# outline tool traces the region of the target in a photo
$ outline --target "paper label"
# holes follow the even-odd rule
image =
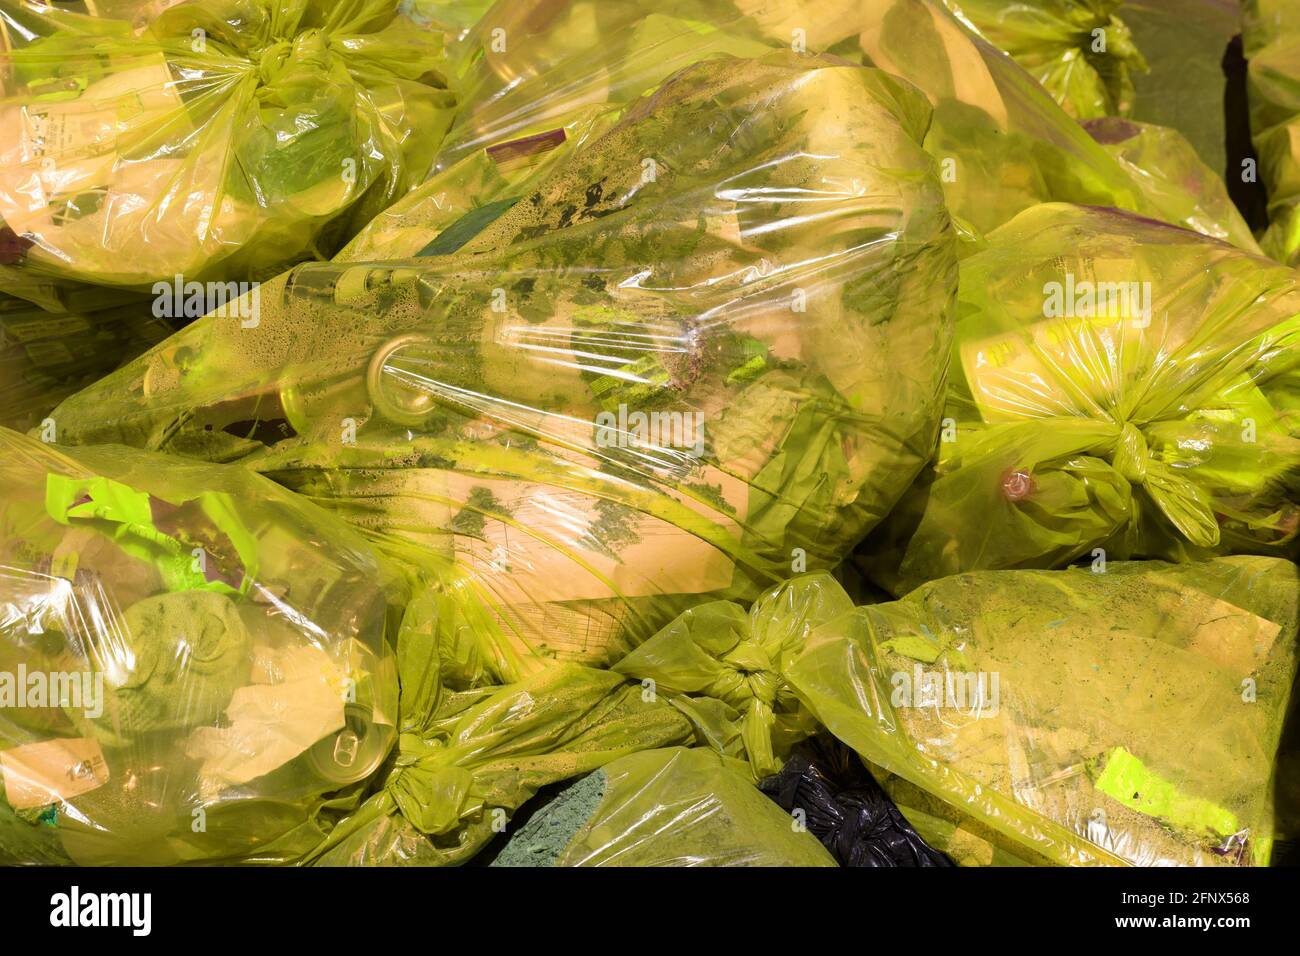
[[[89,86],[79,97],[69,100],[35,101],[0,109],[0,128],[8,132],[0,141],[0,216],[17,235],[55,226],[60,212],[51,206],[64,198],[110,185],[122,151],[130,137],[183,108],[164,56],[160,53],[140,65],[112,73]]]
[[[0,753],[0,771],[4,778],[6,800],[13,809],[31,809],[70,799],[104,785],[109,779],[109,769],[98,742],[92,739],[73,738],[49,740],[25,745]]]

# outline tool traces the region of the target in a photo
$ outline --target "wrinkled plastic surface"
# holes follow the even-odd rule
[[[885,69],[917,85],[935,107],[924,146],[938,161],[947,205],[971,240],[1037,202],[1064,201],[1125,208],[1165,220],[1165,208],[1150,201],[1128,170],[1089,137],[1024,70],[937,5],[920,0],[872,0],[832,5],[754,0],[737,4],[681,0],[648,8],[631,0],[565,0],[540,6],[500,4],[489,10],[458,50],[465,109],[449,133],[430,179],[373,221],[342,254],[349,260],[414,255],[468,209],[488,205],[524,188],[605,127],[627,103],[692,63],[730,55],[752,58],[774,48],[823,52]],[[503,165],[488,160],[510,143],[515,159]],[[1170,211],[1181,224],[1187,211],[1177,202]],[[513,38],[500,50],[500,36]]]
[[[1239,555],[1180,566],[1156,562],[1112,562],[1102,574],[1087,570],[975,572],[930,583],[899,602],[863,607],[815,631],[785,672],[790,683],[828,729],[868,761],[916,788],[898,793],[901,807],[926,807],[915,791],[960,814],[931,809],[910,818],[928,842],[963,862],[1049,862],[1059,865],[1268,865],[1273,838],[1272,779],[1277,747],[1295,674],[1300,571],[1291,561]]]
[[[786,659],[800,648],[812,629],[853,609],[848,595],[825,574],[809,574],[767,591],[747,610],[734,602],[720,601],[701,604],[687,610],[611,668],[663,696],[691,720],[698,740],[724,755],[748,760],[753,777],[758,781],[781,770],[792,744],[815,732],[816,724],[800,705],[781,674]]]
[[[307,859],[319,865],[436,866],[460,864],[477,854],[506,825],[511,815],[542,787],[586,774],[630,753],[687,742],[692,730],[685,718],[665,702],[644,697],[640,688],[609,672],[563,663],[507,686],[462,687],[446,665],[452,644],[424,617],[406,622],[398,643],[401,690],[401,734],[397,753],[376,779],[373,791],[359,808],[340,819],[327,838]]]
[[[444,36],[396,15],[396,0],[192,0],[124,19],[78,12],[81,4],[52,6],[31,0],[5,0],[0,5],[0,115],[5,133],[0,145],[0,290],[50,307],[76,282],[148,290],[158,281],[254,280],[269,277],[302,259],[329,255],[375,214],[424,178],[455,105],[440,71]]]
[[[422,25],[446,28],[453,37],[460,37],[472,27],[492,5],[493,0],[400,0],[399,9],[403,15]]]
[[[809,831],[795,827],[793,818],[761,794],[748,777],[747,767],[704,749],[671,748],[634,754],[609,763],[602,771],[604,790],[597,804],[555,855],[538,864],[567,867],[833,867],[836,862]],[[567,792],[552,805],[542,809],[514,839],[526,843],[549,824],[564,804]],[[526,846],[503,856],[511,862],[526,855]]]
[[[1114,117],[1104,117],[1084,122],[1083,126],[1125,169],[1151,205],[1159,209],[1161,219],[1227,242],[1252,253],[1263,254],[1248,226],[1230,197],[1220,175],[1204,164],[1183,134],[1175,129]]]
[[[1147,71],[1147,65],[1124,21],[1117,15],[1124,5],[1122,0],[1028,0],[1022,3],[1005,0],[944,0],[946,6],[958,17],[1015,60],[1046,89],[1068,114],[1080,120],[1129,115],[1134,105],[1134,74]]]
[[[456,204],[459,190],[484,148],[564,127],[570,141],[584,136],[593,111],[626,103],[692,62],[724,55],[755,56],[755,48],[826,53],[886,70],[911,82],[925,93],[935,110],[924,145],[940,164],[946,200],[955,219],[975,238],[1037,202],[1062,201],[1113,206],[1159,217],[1126,174],[1023,69],[936,3],[918,0],[679,0],[647,6],[637,0],[561,0],[543,5],[496,4],[469,35],[458,71],[466,105],[435,165],[436,175],[391,219],[375,227],[393,241],[404,225],[437,220],[447,203]]]
[[[1244,0],[1242,10],[1242,35],[1248,66],[1248,90],[1252,137],[1259,160],[1259,175],[1267,189],[1269,226],[1260,242],[1267,255],[1295,266],[1300,260],[1300,161],[1300,3],[1295,0]]]
[[[801,812],[809,832],[816,836],[842,866],[863,867],[948,867],[953,863],[925,843],[893,803],[853,751],[834,738],[824,734],[798,746],[780,773],[762,781],[759,787],[787,813]]]
[[[385,637],[389,579],[361,537],[341,522],[243,469],[180,462],[133,450],[110,447],[64,450],[0,429],[0,858],[7,862],[138,865],[292,859],[321,840],[314,818],[325,796],[363,780],[378,767],[396,738],[396,671]]]
[[[477,624],[503,677],[513,679],[526,669],[518,657],[557,656],[595,663],[616,660],[691,602],[706,597],[749,599],[796,567],[831,568],[886,513],[929,457],[937,429],[956,269],[953,238],[931,162],[918,144],[930,111],[915,89],[876,70],[778,55],[769,60],[711,61],[681,72],[520,197],[473,211],[442,232],[422,258],[371,264],[305,265],[261,289],[261,321],[250,329],[212,314],[54,412],[63,441],[115,441],[215,460],[240,460],[337,511],[411,566],[438,579],[453,614]]]
[[[1285,408],[1300,357],[1300,289],[1293,271],[1201,236],[1112,211],[1049,204],[1025,213],[990,237],[987,249],[963,262],[949,400],[936,462],[862,551],[872,578],[897,594],[947,574],[976,569],[1062,566],[1078,558],[1157,557],[1183,561],[1218,553],[1295,554],[1300,517],[1300,436]]]

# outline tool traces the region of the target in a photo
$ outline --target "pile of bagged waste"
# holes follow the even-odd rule
[[[1256,156],[1215,169],[1206,125],[1158,125],[1140,92],[1180,66],[1144,50],[1120,0],[588,0],[469,2],[373,0],[0,0],[0,370],[0,863],[45,865],[664,866],[1274,865],[1300,833],[1300,722],[1293,714],[1300,620],[1300,281],[1290,251],[1288,53],[1300,40],[1283,1],[1249,3],[1241,18]],[[1240,188],[1257,163],[1271,219],[1256,223]]]

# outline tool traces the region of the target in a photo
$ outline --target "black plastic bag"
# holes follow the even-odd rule
[[[761,782],[760,789],[788,812],[804,811],[807,830],[817,837],[843,867],[947,867],[955,865],[943,854],[926,845],[851,750],[836,739],[823,735],[800,744],[779,773]]]

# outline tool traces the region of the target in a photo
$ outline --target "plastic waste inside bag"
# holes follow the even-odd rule
[[[1100,573],[1089,570],[974,572],[931,582],[899,602],[863,607],[815,630],[785,671],[787,680],[827,729],[880,771],[903,779],[913,790],[888,789],[927,843],[963,862],[1049,862],[1058,865],[1268,865],[1274,834],[1272,784],[1278,744],[1296,672],[1297,616],[1300,612],[1300,570],[1290,560],[1238,555],[1179,566],[1158,562],[1112,562]],[[916,791],[943,808],[930,809]]]
[[[510,840],[494,860],[492,866],[656,867],[671,866],[836,866],[835,860],[809,831],[759,792],[751,781],[746,767],[706,749],[675,748],[638,753],[616,760],[572,785],[539,811]]]
[[[1113,211],[1053,204],[1030,210],[989,236],[987,249],[963,261],[952,374],[937,460],[863,549],[863,564],[876,581],[897,594],[944,575],[975,569],[1062,566],[1081,558],[1101,565],[1113,558],[1197,559],[1216,553],[1296,554],[1300,521],[1300,436],[1284,406],[1300,360],[1300,287],[1292,270],[1193,233]]]
[[[399,640],[401,734],[398,750],[376,778],[364,803],[339,819],[327,837],[306,859],[321,865],[438,866],[460,864],[475,856],[498,834],[506,832],[511,815],[543,787],[584,775],[630,753],[687,742],[691,726],[675,709],[610,672],[561,663],[507,686],[461,687],[457,668],[446,666],[457,659],[454,637],[437,630],[434,620],[419,613],[405,622]]]
[[[942,854],[958,866],[1027,867],[1060,866],[1058,860],[1030,845],[1007,840],[994,829],[958,806],[900,776],[869,766],[873,779],[908,823],[929,846],[942,848]]]
[[[678,71],[708,60],[729,57],[756,58],[773,52],[773,46],[700,21],[620,2],[601,5],[599,37],[595,32],[595,6],[583,1],[570,17],[551,19],[564,5],[495,5],[457,49],[461,69],[460,94],[466,100],[427,180],[370,222],[336,258],[359,261],[406,257],[444,248],[463,229],[521,195],[528,195],[554,171],[616,124],[630,104],[653,90]],[[503,52],[495,38],[512,37]],[[656,167],[646,166],[646,175],[656,174]]]
[[[390,580],[360,536],[336,519],[246,470],[176,461],[116,446],[64,450],[0,429],[0,790],[0,859],[35,863],[25,845],[44,845],[46,862],[124,865],[289,859],[316,844],[314,810],[325,795],[361,781],[377,768],[396,738],[396,673],[385,635]]]
[[[945,5],[962,21],[1007,54],[1036,79],[1069,115],[1083,121],[1105,116],[1128,116],[1134,107],[1133,74],[1147,72],[1147,64],[1120,15],[1124,0],[1028,0],[1022,3],[1005,0],[944,0]]]
[[[1037,202],[1061,201],[1117,207],[1160,218],[1161,210],[1151,204],[1116,160],[1105,153],[1028,73],[937,3],[921,0],[674,0],[649,7],[637,0],[560,0],[542,5],[498,3],[482,17],[466,41],[459,82],[465,104],[435,164],[435,175],[404,204],[372,227],[371,249],[397,250],[419,239],[419,229],[467,201],[467,188],[481,197],[473,205],[489,203],[509,188],[482,174],[485,151],[507,149],[524,154],[502,176],[525,179],[555,151],[589,134],[594,115],[620,108],[689,64],[726,55],[752,57],[767,48],[826,54],[887,70],[923,90],[935,110],[924,144],[938,165],[947,203],[957,223],[972,241]]]
[[[444,37],[396,14],[397,0],[190,0],[124,19],[26,0],[5,0],[0,5],[0,248],[0,290],[49,306],[48,280],[150,290],[157,281],[258,281],[306,258],[328,257],[376,213],[423,179],[452,115],[453,99],[440,72]]]
[[[518,200],[475,211],[438,236],[446,253],[384,263],[307,265],[262,288],[260,321],[252,328],[212,314],[55,410],[62,441],[115,441],[215,460],[240,460],[336,511],[394,555],[438,581],[450,614],[476,621],[502,677],[513,680],[527,669],[517,658],[561,657],[595,663],[616,660],[701,596],[748,599],[794,570],[834,567],[887,511],[931,455],[946,364],[950,297],[956,272],[953,235],[930,160],[918,145],[929,109],[913,88],[874,69],[776,55],[772,60],[710,61],[678,74]]]
[[[853,751],[831,736],[823,734],[797,746],[781,772],[760,782],[761,789],[788,814],[799,813],[809,832],[816,836],[841,866],[886,867],[945,867],[954,865],[947,857],[926,845]]]

